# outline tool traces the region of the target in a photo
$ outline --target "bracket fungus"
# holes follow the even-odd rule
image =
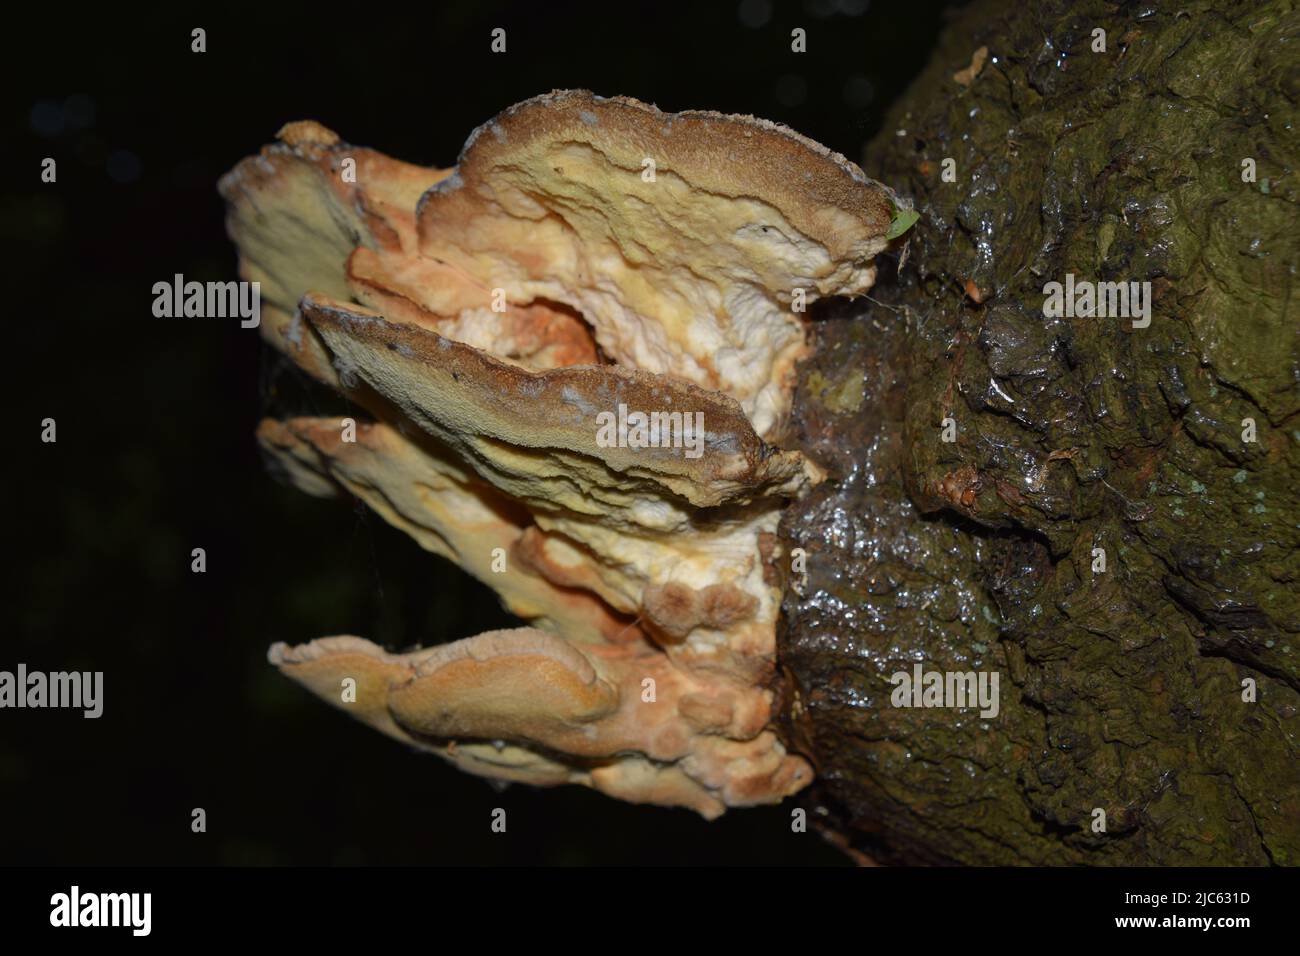
[[[424,169],[351,145],[315,122],[288,123],[276,143],[238,164],[220,183],[243,278],[262,282],[264,337],[308,373],[344,393],[369,416],[346,438],[342,418],[264,420],[258,441],[294,484],[311,495],[354,495],[426,549],[449,559],[496,590],[507,608],[529,625],[397,655],[352,635],[271,647],[270,659],[289,676],[383,732],[487,777],[540,784],[582,783],[627,800],[689,807],[711,818],[732,807],[778,801],[811,781],[810,763],[785,747],[772,722],[779,693],[774,638],[780,604],[774,535],[783,505],[821,477],[798,453],[777,448],[790,404],[794,366],[809,350],[804,317],[792,302],[866,291],[901,204],[842,156],[769,121],[705,112],[665,113],[637,101],[569,91],[528,99],[473,132],[453,170]],[[356,681],[355,701],[344,703],[339,688],[346,677]]]

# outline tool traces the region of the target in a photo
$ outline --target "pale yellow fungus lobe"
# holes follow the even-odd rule
[[[821,477],[800,455],[775,447],[790,406],[794,364],[808,352],[805,318],[792,304],[867,290],[897,206],[894,196],[842,157],[774,123],[706,112],[667,114],[633,100],[570,91],[548,94],[513,107],[473,133],[455,170],[421,169],[348,144],[316,122],[289,123],[276,143],[241,163],[220,181],[243,278],[263,284],[263,336],[313,376],[342,391],[366,412],[349,441],[341,419],[264,420],[258,441],[291,482],[313,495],[353,494],[421,544],[489,584],[527,625],[399,655],[350,635],[272,647],[271,662],[319,695],[387,734],[484,776],[543,784],[582,783],[623,799],[689,807],[711,817],[732,806],[778,801],[811,781],[811,769],[773,730],[775,632],[781,596],[774,535],[783,503]],[[351,677],[355,696],[339,693]]]

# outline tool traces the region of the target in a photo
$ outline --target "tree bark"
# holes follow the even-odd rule
[[[854,852],[881,862],[989,864],[1294,864],[1300,861],[1300,589],[1300,393],[1294,310],[1299,15],[1294,2],[1132,4],[982,1],[964,10],[945,32],[935,56],[868,148],[866,170],[914,199],[921,217],[898,268],[886,263],[870,301],[829,304],[817,315],[818,354],[801,369],[794,441],[832,476],[785,515],[785,547],[806,550],[806,573],[792,572],[779,645],[791,678],[787,736],[816,762],[819,779],[807,798],[814,819]],[[986,720],[974,709],[894,706],[892,674],[924,670],[999,674],[999,714]],[[1045,285],[1075,280],[1149,282],[1154,302],[1147,328],[1124,317],[1045,317]]]

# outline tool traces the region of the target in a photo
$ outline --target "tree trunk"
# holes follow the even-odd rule
[[[921,217],[897,272],[887,263],[870,301],[828,306],[818,318],[819,352],[801,371],[795,441],[833,475],[784,517],[786,547],[806,550],[806,574],[792,573],[779,649],[793,686],[787,732],[817,764],[819,780],[807,797],[815,819],[852,850],[880,862],[992,864],[1295,864],[1300,862],[1300,589],[1300,425],[1296,325],[1290,301],[1296,264],[1296,135],[1300,17],[1293,2],[1121,4],[990,0],[969,6],[945,32],[935,56],[868,149],[865,170],[914,198]],[[900,706],[893,674],[923,671],[998,674],[998,715],[944,706]],[[1124,316],[1044,315],[1051,282],[1066,283],[1151,283],[1146,327],[1134,296]]]

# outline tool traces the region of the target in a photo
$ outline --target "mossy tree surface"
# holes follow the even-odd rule
[[[1296,180],[1300,21],[1294,2],[1138,4],[990,2],[968,6],[945,32],[935,56],[868,149],[864,168],[914,200],[919,214],[901,270],[881,280],[871,300],[821,311],[818,355],[801,369],[795,439],[832,477],[785,515],[785,546],[807,550],[807,576],[792,575],[779,650],[796,689],[789,706],[790,737],[816,760],[820,779],[808,798],[817,818],[855,849],[879,861],[985,864],[1300,864],[1300,387],[1293,294],[1297,255]],[[889,676],[922,661],[927,670],[999,672],[1000,715],[984,721],[975,710],[891,707]],[[1154,305],[1146,329],[1122,318],[1045,318],[1044,284],[1076,279],[1151,283]],[[974,78],[957,77],[981,46],[989,56]],[[956,425],[956,441],[940,440],[945,417]],[[944,159],[955,160],[955,182],[943,182]]]

